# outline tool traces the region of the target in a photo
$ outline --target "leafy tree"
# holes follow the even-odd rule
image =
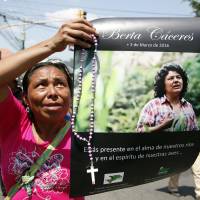
[[[190,5],[192,6],[193,10],[197,17],[199,17],[200,15],[200,4],[199,0],[186,0],[189,1]]]
[[[110,109],[109,114],[108,122],[107,131],[120,132],[132,132],[136,130],[136,128],[140,113],[142,108],[146,103],[148,101],[153,98],[153,87],[154,77],[157,70],[156,66],[155,68],[150,67],[149,69],[145,69],[140,66],[134,66],[133,71],[129,72],[129,76],[124,80],[123,88],[117,93],[113,107]]]
[[[192,104],[194,109],[197,116],[198,118],[200,115],[200,103],[199,105],[200,93],[199,89],[200,87],[200,78],[199,80],[200,74],[200,56],[198,53],[197,56],[195,58],[187,59],[183,65],[183,66],[187,73],[189,79],[189,83],[187,92],[185,98]]]

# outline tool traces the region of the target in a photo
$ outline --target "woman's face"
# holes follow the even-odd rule
[[[183,80],[180,74],[175,71],[169,71],[165,78],[165,95],[179,95],[180,97],[180,94],[183,88]]]
[[[71,103],[71,96],[69,87],[66,75],[62,71],[57,68],[53,66],[46,66],[35,70],[31,76],[29,80],[28,92],[27,93],[26,102],[32,111],[34,116],[34,120],[51,121],[57,122],[64,119],[64,117],[69,110]]]

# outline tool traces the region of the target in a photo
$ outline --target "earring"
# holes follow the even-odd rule
[[[30,109],[28,105],[26,108],[26,112],[29,113],[30,113]]]

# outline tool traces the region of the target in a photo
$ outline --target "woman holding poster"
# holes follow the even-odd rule
[[[70,180],[70,167],[71,135],[70,120],[65,116],[70,112],[71,100],[71,78],[64,63],[52,61],[40,62],[41,61],[54,53],[62,51],[69,45],[77,45],[83,48],[90,48],[93,44],[93,36],[96,32],[92,25],[86,20],[80,18],[63,24],[62,26],[54,36],[30,48],[21,51],[0,61],[0,148],[1,172],[7,195],[6,200],[40,199],[65,200],[83,200],[83,197],[72,198],[69,196]],[[23,97],[26,107],[19,101],[15,98],[12,91],[8,85],[12,80],[26,71],[23,80]]]
[[[195,114],[192,105],[187,101],[183,97],[187,90],[188,80],[186,73],[179,65],[175,64],[169,64],[163,66],[157,74],[155,78],[154,90],[155,92],[155,98],[149,101],[144,107],[141,113],[137,126],[137,130],[140,132],[144,132],[175,131],[191,131],[198,130],[197,122]],[[178,190],[178,184],[179,174],[178,174],[171,177],[170,178],[168,187],[169,191],[177,196],[179,195]]]

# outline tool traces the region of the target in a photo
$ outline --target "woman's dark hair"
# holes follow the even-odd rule
[[[34,66],[26,72],[23,78],[22,85],[23,89],[23,93],[26,94],[27,94],[30,78],[34,72],[36,70],[42,67],[48,66],[50,65],[55,67],[59,69],[66,75],[68,84],[70,89],[71,95],[72,93],[72,79],[69,71],[67,67],[62,61],[53,59],[52,59],[48,60],[49,61],[39,63]]]
[[[165,95],[165,78],[169,72],[170,71],[174,71],[181,75],[181,76],[183,80],[183,88],[180,95],[180,98],[182,98],[187,90],[188,82],[188,78],[186,72],[182,69],[180,65],[172,63],[164,65],[163,66],[160,70],[155,77],[154,90],[155,94],[153,95],[156,97],[161,97]]]

